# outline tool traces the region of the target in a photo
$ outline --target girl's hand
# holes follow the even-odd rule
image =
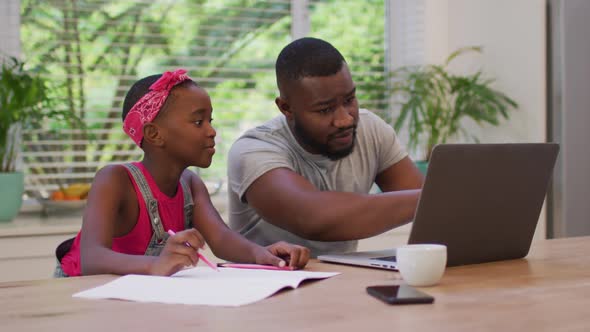
[[[310,253],[309,249],[305,247],[291,244],[286,242],[281,241],[266,247],[258,252],[255,258],[255,263],[270,265],[281,267],[288,266],[294,269],[302,269],[308,262]]]
[[[205,242],[201,234],[195,229],[193,228],[179,232],[169,237],[162,251],[159,256],[155,258],[150,267],[149,272],[150,275],[154,275],[169,276],[181,270],[186,266],[195,266],[198,262],[197,248],[201,248],[204,247]]]

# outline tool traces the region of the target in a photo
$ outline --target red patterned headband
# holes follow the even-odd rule
[[[171,90],[175,86],[187,80],[191,80],[184,69],[178,69],[173,72],[167,71],[154,83],[149,88],[150,91],[145,95],[133,106],[124,119],[123,129],[128,136],[132,138],[135,143],[140,147],[143,137],[143,128],[144,124],[153,121],[161,109]]]

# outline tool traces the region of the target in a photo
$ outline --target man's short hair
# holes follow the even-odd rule
[[[334,75],[341,70],[345,59],[335,47],[326,41],[317,38],[305,37],[294,41],[289,44],[280,52],[276,61],[275,67],[277,82],[280,90],[282,84],[299,80],[306,77],[321,77]]]

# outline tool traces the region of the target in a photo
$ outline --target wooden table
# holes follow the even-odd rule
[[[367,295],[364,287],[371,285],[402,283],[398,273],[379,270],[324,264],[314,261],[307,268],[312,271],[341,271],[341,275],[322,281],[308,282],[297,289],[284,291],[257,303],[237,308],[134,303],[114,300],[92,300],[72,298],[73,293],[111,281],[115,276],[98,276],[66,279],[0,283],[0,326],[2,331],[203,331],[421,331],[590,331],[590,236],[537,242],[526,259],[448,268],[439,286],[421,289],[435,297],[435,304],[419,305],[389,306]]]

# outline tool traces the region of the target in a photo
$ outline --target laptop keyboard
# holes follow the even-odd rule
[[[378,257],[372,258],[370,259],[377,260],[381,260],[385,261],[396,262],[396,256],[386,256],[384,257]]]

